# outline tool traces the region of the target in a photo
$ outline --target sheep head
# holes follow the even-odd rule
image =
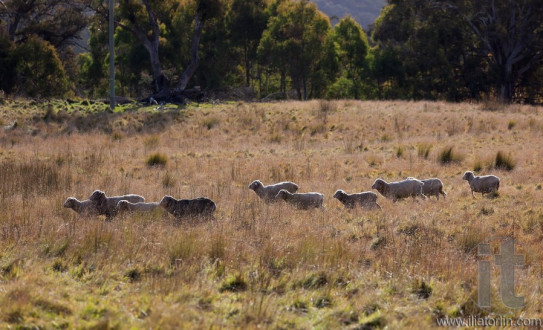
[[[469,171],[466,171],[462,178],[463,180],[467,180],[469,183],[474,177],[474,176],[473,172]]]
[[[335,198],[339,200],[340,199],[347,194],[342,190],[337,190],[333,196],[333,198]]]
[[[175,199],[172,197],[168,195],[163,197],[159,204],[162,208],[167,209],[169,208]]]
[[[275,199],[281,199],[285,200],[290,194],[287,190],[283,189],[281,189],[275,197]]]
[[[256,180],[252,182],[248,187],[250,189],[255,191],[260,188],[264,186],[263,185],[259,180]]]
[[[386,183],[383,179],[379,178],[378,179],[377,178],[371,188],[380,191],[382,190]]]
[[[120,210],[124,210],[128,209],[128,201],[124,200],[120,200],[117,204],[117,209]]]
[[[106,194],[102,191],[98,190],[95,190],[89,198],[91,201],[95,202],[99,202],[106,198]]]
[[[74,197],[71,197],[67,198],[67,199],[63,205],[64,208],[73,208],[75,204],[76,199]]]

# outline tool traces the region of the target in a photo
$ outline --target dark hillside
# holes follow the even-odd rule
[[[350,14],[366,31],[369,24],[373,23],[378,16],[381,10],[386,4],[386,0],[311,0],[318,5],[319,9],[330,17],[336,16],[339,19],[348,14]],[[332,24],[336,24],[337,20],[332,20]]]

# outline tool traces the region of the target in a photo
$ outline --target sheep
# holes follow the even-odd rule
[[[116,211],[117,203],[121,200],[126,200],[132,203],[137,203],[145,201],[144,197],[138,195],[132,194],[125,195],[119,196],[107,197],[105,193],[99,190],[95,190],[89,198],[95,205],[98,210],[98,214],[104,215],[108,218],[112,217],[116,215]]]
[[[469,171],[466,171],[462,178],[463,180],[467,180],[469,184],[471,191],[472,196],[474,199],[474,192],[479,192],[484,196],[485,193],[493,193],[498,191],[500,183],[500,179],[496,176],[492,175],[480,176],[474,176],[473,172]]]
[[[281,189],[275,197],[276,201],[280,199],[285,201],[299,209],[304,210],[315,208],[323,208],[324,195],[320,193],[315,192],[305,193],[292,193],[285,189]]]
[[[419,195],[422,199],[426,198],[422,192],[423,186],[423,182],[416,179],[409,179],[401,181],[388,183],[382,179],[378,177],[372,186],[372,189],[376,189],[380,194],[387,198],[392,199],[393,203],[402,198],[412,197],[414,198]]]
[[[216,209],[216,205],[211,199],[203,197],[198,198],[194,199],[182,199],[178,200],[170,196],[164,196],[160,202],[159,205],[177,218],[190,217],[199,217],[210,218],[214,219],[213,213]]]
[[[447,194],[444,192],[443,188],[443,184],[441,180],[437,178],[428,178],[430,179],[419,180],[424,183],[423,184],[423,194],[429,198],[433,195],[434,196],[439,200],[440,196],[440,194],[445,198]],[[416,180],[416,178],[410,177],[408,177],[407,180]]]
[[[98,214],[98,211],[94,203],[90,200],[86,200],[80,201],[74,197],[68,197],[66,201],[64,202],[63,207],[66,208],[70,208],[74,210],[76,212],[81,215],[87,216],[96,215]]]
[[[282,182],[271,185],[265,186],[258,180],[254,180],[248,187],[249,189],[254,190],[257,195],[263,200],[267,203],[272,203],[276,201],[276,197],[280,190],[284,189],[291,193],[295,193],[298,189],[298,187],[295,183],[291,182]]]
[[[120,200],[117,204],[116,209],[116,213],[123,212],[123,211],[136,212],[150,212],[156,209],[159,205],[160,204],[156,202],[146,203],[144,202],[132,203],[126,200]]]
[[[380,205],[376,202],[377,200],[377,195],[370,191],[358,193],[350,194],[345,193],[343,190],[337,190],[333,196],[333,197],[339,200],[346,208],[352,209],[359,205],[365,208],[370,209],[381,209]]]

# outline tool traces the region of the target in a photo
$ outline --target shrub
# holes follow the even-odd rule
[[[506,155],[500,151],[498,151],[495,158],[495,162],[494,165],[495,169],[505,170],[510,171],[514,169],[516,165],[515,161],[512,158],[510,154]]]
[[[55,49],[51,44],[36,37],[30,37],[27,41],[22,44],[16,49],[15,54],[18,59],[17,68],[18,73],[21,77],[21,86],[26,93],[32,97],[63,97],[69,90],[69,84],[67,75]]]
[[[167,162],[167,159],[166,155],[159,153],[154,153],[148,157],[146,162],[148,166],[165,166]]]

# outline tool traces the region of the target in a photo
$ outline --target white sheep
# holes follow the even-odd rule
[[[98,211],[94,203],[90,200],[86,200],[80,201],[74,197],[68,197],[66,201],[64,202],[63,207],[66,208],[70,208],[72,209],[79,214],[85,216],[97,215]]]
[[[280,199],[285,201],[299,209],[304,210],[315,208],[323,208],[324,195],[320,193],[316,192],[302,193],[292,193],[285,189],[281,189],[276,196],[275,199],[278,200]]]
[[[109,218],[116,215],[116,211],[117,203],[122,200],[126,200],[133,203],[137,203],[145,201],[144,197],[138,195],[132,194],[125,195],[119,196],[107,197],[103,191],[95,190],[89,198],[95,205],[100,215],[105,215]]]
[[[271,185],[264,186],[259,180],[254,180],[248,187],[249,189],[254,190],[257,195],[263,200],[267,203],[271,203],[276,201],[276,197],[280,190],[282,189],[286,190],[291,193],[295,193],[298,189],[298,187],[295,183],[291,182],[282,182]]]
[[[416,179],[409,179],[401,181],[388,183],[384,180],[378,177],[372,186],[372,189],[376,189],[380,194],[387,198],[392,199],[393,203],[400,199],[409,197],[413,197],[413,199],[418,196],[424,199],[426,198],[422,191],[423,187],[423,183]]]
[[[474,197],[474,192],[482,193],[483,197],[485,193],[493,193],[498,191],[500,183],[500,179],[496,176],[492,175],[480,176],[474,176],[473,172],[468,171],[463,175],[462,179],[468,181],[471,191],[472,197]]]
[[[131,212],[150,212],[156,209],[159,205],[159,203],[155,202],[146,203],[144,202],[132,203],[126,200],[120,200],[117,204],[116,208],[116,212],[122,212],[126,211]]]
[[[440,196],[440,194],[445,198],[447,194],[445,193],[443,189],[443,185],[442,181],[438,178],[428,178],[430,179],[419,180],[424,183],[423,184],[423,194],[429,198],[433,195],[434,196],[439,200]],[[416,180],[418,179],[411,177],[406,178],[409,179],[407,180],[412,179]]]
[[[332,196],[337,199],[347,208],[352,209],[356,207],[356,206],[360,206],[369,209],[381,209],[380,205],[377,202],[377,195],[370,191],[358,193],[350,194],[345,193],[343,190],[339,190]]]
[[[190,217],[199,217],[210,218],[214,219],[213,214],[216,209],[216,205],[211,199],[203,197],[198,198],[194,199],[182,199],[178,200],[170,196],[164,196],[159,204],[163,208],[177,218]]]

